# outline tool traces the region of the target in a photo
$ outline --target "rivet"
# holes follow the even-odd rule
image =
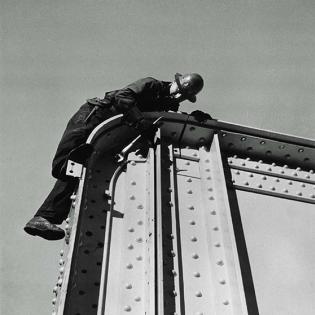
[[[135,181],[131,181],[131,185],[136,185],[136,182]]]
[[[205,162],[208,163],[211,161],[208,159],[206,159]]]
[[[195,157],[199,156],[198,155],[196,152],[192,155]]]
[[[304,152],[304,149],[303,148],[299,148],[298,151],[299,153]]]
[[[137,207],[137,209],[143,209],[144,208],[142,204],[139,204]]]
[[[260,144],[263,145],[266,143],[263,139],[261,142],[260,140]]]
[[[196,253],[195,252],[192,256],[193,259],[198,259],[199,257],[200,256]]]
[[[241,174],[240,173],[238,170],[234,173],[237,175]]]
[[[314,170],[309,170],[310,175],[311,174],[314,174]]]
[[[246,166],[246,163],[244,162],[243,161],[241,165],[243,166]]]
[[[277,189],[273,186],[269,188],[273,191],[274,191]]]
[[[62,259],[59,260],[59,265],[63,265],[64,264],[64,260]]]
[[[56,285],[53,289],[53,293],[55,293],[56,294],[58,290],[58,287]]]
[[[209,172],[212,171],[208,168],[204,170],[207,172]]]
[[[135,247],[131,244],[129,244],[127,248],[131,250]]]
[[[134,266],[130,263],[126,265],[127,270],[128,269],[132,269],[133,267]]]
[[[210,187],[209,186],[208,191],[212,192],[214,190],[212,189],[214,188]]]
[[[178,275],[177,274],[176,270],[173,269],[172,272],[172,274],[174,277]]]
[[[222,280],[219,280],[219,283],[223,285],[227,283],[226,282],[223,278]]]
[[[173,257],[177,256],[176,255],[176,254],[172,249],[170,252],[170,256]]]
[[[66,223],[69,223],[70,222],[70,218],[69,217],[66,219]]]
[[[189,205],[191,206],[188,206],[189,211],[190,210],[194,210],[195,209],[193,205]]]
[[[55,305],[57,300],[55,297],[52,301],[52,304]]]
[[[60,256],[63,256],[64,255],[64,251],[62,249],[60,252]]]
[[[250,172],[249,177],[253,177],[255,176],[251,173]]]
[[[222,137],[226,137],[228,135],[226,133],[222,133]]]
[[[308,179],[310,179],[310,175],[307,174],[305,177]]]
[[[74,194],[70,196],[71,201],[72,200],[75,200],[76,199],[76,195]]]
[[[280,182],[280,180],[281,179],[277,178],[276,177],[275,182]]]
[[[218,231],[220,229],[218,227],[214,227],[213,229],[214,231]]]
[[[297,172],[293,172],[292,175],[294,176],[298,176]]]
[[[198,297],[202,297],[202,295],[201,291],[197,291],[199,292],[196,292],[195,296]]]
[[[303,183],[302,182],[301,187],[305,187],[307,186]]]
[[[188,161],[184,164],[186,165],[190,165],[190,162]]]
[[[192,190],[188,190],[187,193],[188,194],[192,194]]]
[[[285,171],[283,170],[282,169],[280,173],[282,174],[285,174]]]
[[[191,241],[194,242],[196,242],[197,241],[197,237],[193,236],[192,238],[191,236]]]
[[[297,167],[296,170],[297,171],[301,171],[301,167]]]
[[[264,162],[261,160],[259,160],[258,163],[260,163],[260,164]]]
[[[139,243],[142,243],[143,241],[144,240],[140,237],[135,240]]]
[[[132,284],[131,283],[127,283],[125,287],[127,289],[131,289],[132,288]]]
[[[212,200],[214,200],[214,198],[215,197],[211,196],[207,199]]]
[[[65,228],[66,231],[70,229],[70,227],[68,223],[67,225],[66,223]]]
[[[275,167],[276,165],[277,164],[273,162],[271,165],[271,166]]]
[[[141,255],[140,255],[136,257],[136,260],[141,261],[143,260],[141,259],[143,259]]]
[[[57,282],[57,286],[61,286],[63,282],[64,281],[60,278]]]
[[[228,160],[229,165],[230,164],[233,164],[233,161],[232,160]]]
[[[141,301],[141,297],[140,296],[136,296],[134,300],[137,302]]]
[[[173,289],[172,294],[175,298],[177,296],[177,292],[174,290]]]
[[[258,169],[259,169],[259,165],[255,165],[255,168]]]
[[[315,198],[315,194],[311,194],[310,197],[311,198]]]
[[[236,158],[239,156],[235,155],[233,157],[234,159],[238,159]]]
[[[229,301],[227,300],[222,303],[225,305],[229,305]]]
[[[279,149],[285,149],[285,145],[281,145],[280,144]]]
[[[139,225],[143,225],[143,221],[141,220],[140,220],[136,223]]]
[[[211,176],[209,176],[205,179],[210,180],[212,179]]]
[[[134,228],[131,227],[129,228],[128,229],[129,232],[134,232]]]
[[[214,210],[213,209],[210,213],[212,214],[210,215],[216,215],[216,211]]]
[[[196,224],[195,221],[193,221],[193,220],[188,223],[191,225],[195,225]]]
[[[59,272],[61,275],[64,273],[64,269],[66,269],[64,267],[60,267]]]
[[[270,167],[266,169],[269,171],[272,171],[272,168]]]
[[[169,206],[172,207],[173,207],[173,205],[172,201],[169,201]]]
[[[192,180],[193,179],[189,178],[188,177],[187,182],[192,182]]]
[[[133,161],[132,160],[131,165],[135,166],[137,164],[135,163],[137,162]]]
[[[245,137],[241,137],[240,141],[241,140],[242,141],[246,141],[247,138]]]
[[[293,184],[292,181],[289,181],[288,184],[291,185]]]
[[[266,176],[262,176],[262,179],[265,180],[268,178]]]
[[[246,181],[245,183],[244,181],[244,185],[247,186],[250,184]]]
[[[262,188],[262,184],[258,184],[257,186],[258,188]]]
[[[132,308],[130,308],[132,307],[128,305],[124,307],[124,311],[129,312],[130,312]]]
[[[288,193],[288,189],[283,189],[283,192]]]
[[[221,247],[221,244],[219,243],[217,243],[213,246],[217,247]]]
[[[288,165],[284,165],[283,168],[288,168]]]
[[[218,260],[220,261],[217,261],[217,265],[222,266],[224,265],[224,262],[222,260]]]
[[[134,195],[132,195],[128,198],[131,200],[135,200],[136,199]]]
[[[174,234],[171,234],[169,235],[170,239],[174,239]]]
[[[248,157],[244,160],[249,161],[250,161],[250,158]]]
[[[194,277],[199,278],[200,277],[200,273],[198,272],[194,272],[193,276],[194,274]]]
[[[302,193],[300,192],[295,193],[299,196],[302,196]]]

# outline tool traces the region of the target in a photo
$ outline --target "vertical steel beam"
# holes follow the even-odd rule
[[[219,144],[218,136],[215,135],[213,144],[209,152],[204,148],[199,149],[200,157],[201,178],[203,190],[203,195],[205,204],[208,208],[208,219],[206,223],[209,231],[208,235],[208,245],[213,276],[213,287],[215,294],[215,309],[218,314],[247,314],[245,297],[234,233],[226,185]]]
[[[164,305],[163,274],[163,241],[162,218],[163,205],[162,198],[162,167],[163,169],[162,160],[162,145],[161,141],[156,147],[155,154],[155,211],[155,227],[156,233],[155,258],[156,280],[156,315],[164,315]],[[159,130],[158,138],[161,139],[160,132]]]

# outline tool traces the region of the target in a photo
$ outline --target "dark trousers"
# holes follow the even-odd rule
[[[65,175],[65,167],[70,151],[82,144],[85,143],[89,135],[94,128],[103,121],[115,115],[109,108],[103,107],[99,107],[95,112],[95,106],[87,103],[80,107],[80,108],[69,121],[59,144],[54,158],[52,164],[52,174],[57,180],[52,190],[34,216],[40,216],[45,218],[52,223],[59,224],[66,218],[69,212],[71,203],[70,197],[76,188],[78,183],[77,179]],[[94,110],[91,116],[89,116],[94,108]]]

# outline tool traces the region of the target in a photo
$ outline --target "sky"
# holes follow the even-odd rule
[[[62,133],[69,118],[87,98],[103,96],[105,92],[122,87],[141,77],[150,76],[163,80],[172,80],[175,73],[198,72],[204,77],[205,85],[195,105],[185,102],[180,109],[187,112],[196,109],[207,111],[216,119],[314,139],[315,65],[315,1],[295,0],[175,0],[163,1],[141,0],[70,0],[66,1],[30,0],[22,1],[0,0],[0,47],[1,143],[0,186],[1,212],[0,313],[15,315],[26,314],[39,315],[51,313],[52,290],[57,277],[59,253],[63,241],[51,242],[25,235],[22,227],[33,215],[55,182],[50,175],[51,161]]]

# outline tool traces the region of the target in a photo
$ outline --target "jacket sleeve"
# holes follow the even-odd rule
[[[115,95],[115,106],[118,111],[124,114],[127,122],[131,124],[143,119],[144,119],[143,115],[138,106],[138,98],[145,95],[152,94],[156,93],[159,88],[160,81],[150,77],[148,77],[136,81],[130,84],[124,88],[119,90]]]

